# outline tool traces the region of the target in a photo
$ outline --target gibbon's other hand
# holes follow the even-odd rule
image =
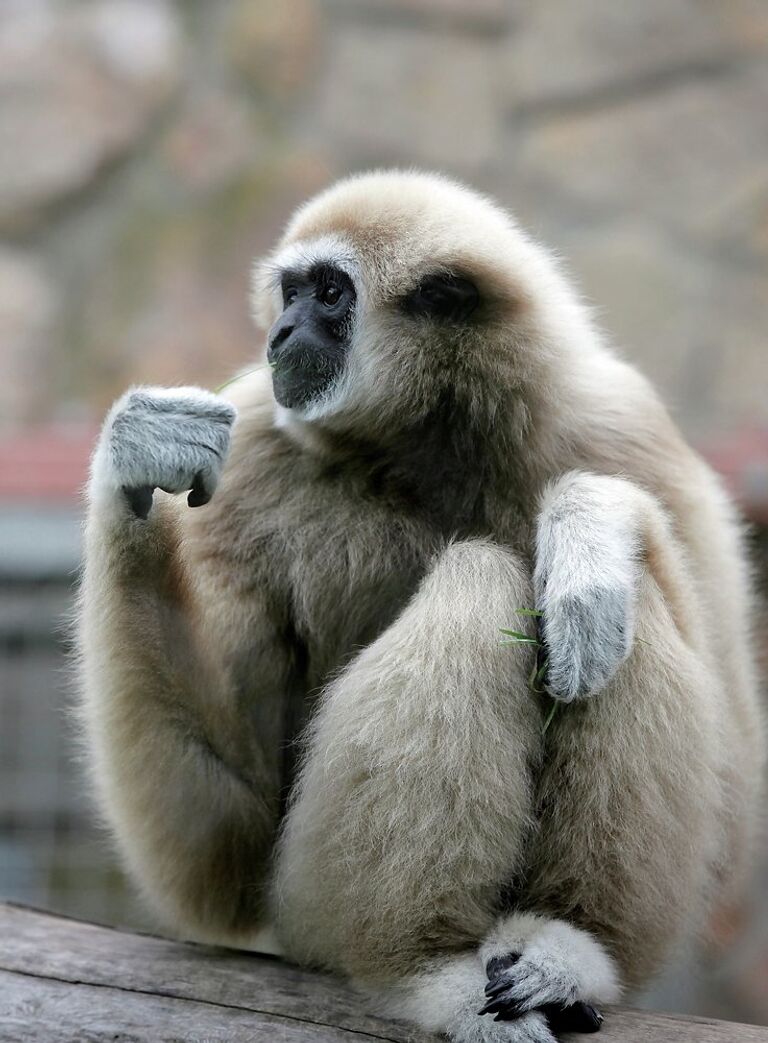
[[[95,480],[101,470],[101,478],[124,493],[133,512],[138,518],[147,519],[152,505],[153,492],[157,487],[168,493],[179,493],[189,490],[188,501],[190,507],[202,506],[210,500],[216,487],[229,448],[231,429],[236,416],[235,408],[223,399],[203,389],[192,387],[171,388],[137,387],[129,391],[115,404],[106,421],[95,467]]]
[[[535,602],[542,614],[539,627],[546,667],[543,685],[553,698],[566,702],[598,693],[607,685],[633,648],[637,596],[640,524],[636,504],[637,491],[620,479],[574,472],[562,478],[548,493],[538,523],[536,564],[534,574]]]
[[[552,698],[566,702],[598,693],[607,685],[631,651],[633,641],[635,590],[629,582],[611,586],[594,582],[577,593],[551,594],[546,604],[540,626],[543,642],[541,657],[546,664],[543,685]]]

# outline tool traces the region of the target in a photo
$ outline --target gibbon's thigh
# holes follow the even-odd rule
[[[722,853],[723,800],[722,759],[728,755],[722,683],[703,657],[680,632],[661,588],[645,563],[639,574],[635,639],[631,654],[600,694],[568,704],[559,704],[547,732],[544,764],[537,790],[538,829],[533,850],[534,871],[526,892],[527,908],[543,909],[597,932],[620,962],[627,985],[638,984],[661,965],[673,941],[698,928],[704,909],[704,894],[712,868]],[[677,571],[677,595],[686,597],[684,572]],[[668,541],[663,559],[675,554]],[[696,594],[692,584],[687,592],[692,604]]]
[[[277,930],[288,952],[363,977],[393,976],[420,965],[425,955],[477,943],[492,925],[500,891],[518,869],[530,824],[532,773],[541,746],[541,705],[526,685],[534,660],[533,646],[503,646],[499,627],[526,627],[531,621],[515,611],[531,604],[531,577],[515,555],[490,542],[479,540],[453,543],[442,554],[398,619],[354,660],[325,692],[309,740],[306,759],[280,845],[275,891]]]

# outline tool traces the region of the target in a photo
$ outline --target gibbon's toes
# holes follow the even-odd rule
[[[568,1006],[550,1005],[539,1008],[545,1016],[550,1029],[557,1034],[568,1032],[592,1033],[600,1030],[604,1018],[598,1009],[589,1004],[579,1001]]]
[[[452,1027],[448,1033],[449,1039],[456,1043],[557,1043],[556,1038],[549,1026],[545,1016],[539,1012],[531,1012],[513,1021],[481,1019],[475,1018],[474,1022],[463,1022]]]
[[[577,985],[556,972],[548,970],[545,962],[540,963],[532,958],[521,957],[485,985],[486,1003],[478,1013],[500,1015],[504,1018],[515,1018],[526,1012],[549,1005],[570,1006],[577,998]]]
[[[593,1033],[599,1031],[604,1020],[602,1014],[591,1005],[579,1001],[568,1006],[545,1005],[535,1010],[544,1015],[551,1031],[557,1035],[564,1032]],[[502,1007],[495,1014],[494,1021],[501,1022],[517,1021],[525,1011],[520,1010],[518,1005],[513,1004],[507,1008]]]
[[[485,987],[486,1003],[478,1013],[482,1015],[493,1014],[495,1022],[513,1022],[534,1010],[545,1016],[549,1029],[554,1033],[570,1032],[591,1033],[599,1031],[603,1021],[603,1015],[592,1005],[579,1001],[569,1003],[546,1001],[545,996],[562,995],[574,991],[559,979],[548,984],[546,975],[542,969],[534,964],[528,966],[524,963],[517,972],[515,968],[520,964],[521,954],[516,952],[491,957],[486,964],[486,973],[489,979]]]
[[[510,952],[503,955],[492,956],[486,963],[485,968],[487,977],[490,983],[518,961],[522,954],[518,952]]]
[[[523,1009],[513,1002],[507,1003],[503,995],[509,987],[511,980],[506,973],[521,959],[521,953],[515,952],[505,954],[492,957],[487,961],[485,969],[488,978],[488,982],[485,987],[486,1003],[478,1013],[482,1015],[494,1013],[498,1015],[503,1011],[507,1013],[509,1018],[519,1017]],[[497,1016],[496,1020],[507,1020]]]
[[[604,1020],[602,1014],[594,1006],[578,1001],[570,1005],[546,1004],[532,1009],[545,1016],[549,1029],[555,1034],[566,1032],[593,1033],[599,1031]],[[508,1000],[503,993],[488,1002],[478,1013],[481,1015],[494,1014],[494,1022],[513,1022],[532,1011],[522,1001]]]

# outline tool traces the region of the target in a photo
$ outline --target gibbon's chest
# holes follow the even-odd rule
[[[376,638],[402,610],[442,547],[453,538],[496,535],[495,527],[475,520],[451,494],[444,504],[433,487],[451,492],[445,475],[425,475],[425,466],[375,470],[363,459],[330,468],[290,444],[283,435],[271,428],[250,439],[233,456],[219,491],[207,536],[218,545],[228,547],[230,556],[248,572],[243,581],[250,589],[267,591],[277,627],[296,645],[306,669],[307,690],[316,689],[363,647]]]
[[[414,592],[428,569],[438,542],[426,527],[398,514],[390,504],[341,488],[330,481],[315,489],[311,502],[291,519],[291,524],[280,532],[286,599],[294,631],[307,650],[309,688],[321,684],[359,649],[375,639],[394,619]]]

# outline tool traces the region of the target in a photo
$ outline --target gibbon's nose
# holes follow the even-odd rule
[[[268,341],[267,360],[270,362],[275,361],[281,347],[289,338],[296,328],[293,321],[282,318],[277,321],[273,328]]]

